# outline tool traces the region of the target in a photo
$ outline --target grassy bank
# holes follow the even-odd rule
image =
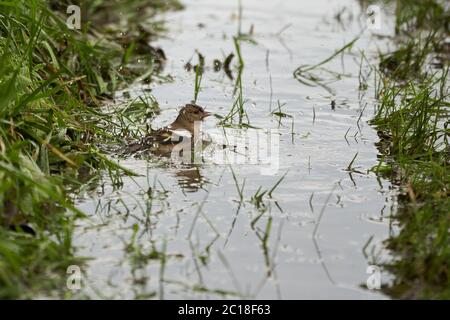
[[[450,246],[449,235],[450,225],[449,114],[450,108],[448,82],[450,47],[446,39],[449,35],[449,13],[445,8],[445,1],[417,0],[411,1],[401,0],[396,2],[396,36],[393,40],[396,50],[381,53],[377,70],[378,81],[376,91],[378,106],[372,124],[377,128],[379,137],[380,163],[374,170],[400,187],[399,209],[395,216],[400,226],[400,232],[386,241],[395,258],[393,262],[384,266],[396,276],[393,285],[385,289],[387,293],[396,298],[417,298],[446,299],[450,298]]]
[[[71,296],[66,287],[66,270],[69,265],[83,263],[73,252],[72,239],[74,221],[83,215],[72,206],[71,195],[85,186],[95,181],[101,171],[106,170],[113,174],[122,170],[107,158],[98,146],[102,142],[117,139],[111,128],[114,124],[105,125],[109,117],[100,108],[112,95],[115,90],[136,79],[149,82],[158,76],[165,59],[163,50],[151,47],[148,43],[161,32],[162,25],[151,18],[160,10],[175,9],[181,7],[175,0],[143,1],[139,0],[107,1],[69,1],[80,6],[82,13],[81,30],[70,30],[66,23],[68,1],[31,0],[27,1],[0,2],[0,298],[26,298],[53,295],[64,297]],[[134,21],[146,21],[139,25]]]

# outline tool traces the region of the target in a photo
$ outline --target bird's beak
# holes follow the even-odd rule
[[[203,119],[212,115],[212,113],[206,112],[205,111],[202,117],[202,119]]]

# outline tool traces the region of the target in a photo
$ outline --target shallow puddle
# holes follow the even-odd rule
[[[247,164],[221,165],[212,161],[193,166],[169,165],[156,159],[149,161],[130,158],[120,163],[142,175],[134,178],[123,177],[123,187],[115,191],[108,183],[78,201],[78,207],[90,215],[79,226],[75,240],[78,255],[92,257],[84,269],[84,294],[96,298],[233,298],[288,299],[319,298],[354,299],[386,298],[379,291],[364,289],[373,255],[382,254],[380,243],[390,235],[389,216],[394,205],[390,182],[380,180],[367,170],[377,165],[376,132],[365,122],[373,116],[372,90],[362,97],[359,88],[360,59],[359,48],[369,52],[377,47],[368,36],[361,36],[350,54],[340,55],[325,66],[344,76],[328,84],[332,93],[321,87],[304,86],[293,77],[294,70],[301,65],[319,63],[361,33],[360,7],[356,1],[263,1],[257,0],[243,1],[242,20],[240,20],[237,1],[184,1],[186,10],[164,15],[168,29],[167,36],[156,43],[165,50],[168,61],[164,72],[173,77],[173,82],[152,85],[152,93],[161,105],[161,114],[152,125],[156,128],[168,124],[176,115],[178,108],[194,98],[195,73],[186,71],[185,64],[198,64],[196,50],[205,57],[205,69],[197,102],[211,112],[226,116],[234,102],[237,56],[232,62],[233,81],[220,69],[217,73],[213,68],[215,58],[222,61],[231,53],[235,53],[233,38],[241,24],[241,33],[251,33],[252,42],[241,42],[241,51],[245,66],[242,72],[242,93],[250,125],[279,131],[279,169],[271,174],[262,174],[263,165]],[[217,130],[218,119],[210,118],[203,123],[205,132]],[[284,174],[287,174],[270,196],[255,197],[255,193],[271,190]],[[136,86],[129,89],[132,98],[142,94],[144,87]],[[347,7],[347,19],[336,20],[333,15]],[[382,273],[382,281],[387,283],[389,276]],[[353,158],[352,173],[347,170]]]

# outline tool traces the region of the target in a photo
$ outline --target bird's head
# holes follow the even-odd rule
[[[194,104],[190,103],[192,104],[186,104],[180,111],[178,116],[177,121],[184,123],[194,124],[194,122],[198,121],[202,121],[207,117],[211,115],[211,113],[205,111],[201,106]]]

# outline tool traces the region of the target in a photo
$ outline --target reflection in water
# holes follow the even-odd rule
[[[317,240],[317,235],[319,227],[327,206],[337,186],[335,184],[332,190],[328,196],[320,212],[316,222],[315,221],[315,226],[314,230],[312,234],[312,240],[317,253],[318,258],[321,265],[326,275],[330,282],[334,285],[336,285],[336,283],[332,277],[329,271],[321,252],[318,241]]]
[[[181,189],[187,192],[195,192],[199,190],[204,188],[203,187],[207,182],[201,174],[200,165],[191,165],[186,169],[181,169],[175,173],[178,181],[178,185],[182,188]]]

